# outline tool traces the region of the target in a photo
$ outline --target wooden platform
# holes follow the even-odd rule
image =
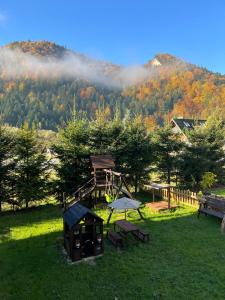
[[[159,211],[168,210],[168,202],[166,201],[158,201],[156,202],[152,202],[146,203],[146,206],[156,211]],[[177,207],[177,205],[173,204],[171,204],[170,207],[170,209],[176,209]]]

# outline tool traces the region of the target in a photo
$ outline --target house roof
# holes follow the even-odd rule
[[[198,120],[190,119],[178,118],[174,118],[176,119],[172,119],[172,122],[179,127],[182,131],[187,130],[194,129],[195,126],[201,126],[205,124],[206,122],[206,120]]]
[[[115,166],[114,160],[112,156],[110,155],[99,155],[97,156],[90,156],[91,161],[93,168],[98,169],[110,168],[114,168]]]
[[[71,228],[75,225],[79,223],[87,214],[90,214],[96,218],[100,220],[102,220],[102,219],[89,209],[78,202],[77,202],[72,205],[64,212],[63,217],[64,221],[68,224],[69,228]]]

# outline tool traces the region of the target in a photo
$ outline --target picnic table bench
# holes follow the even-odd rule
[[[132,234],[139,240],[145,242],[149,241],[149,233],[148,233],[144,230],[142,229],[137,230],[139,231],[134,231]]]
[[[198,218],[200,215],[201,214],[210,215],[218,218],[223,219],[225,215],[225,199],[217,197],[217,198],[210,196],[206,196],[199,200]]]
[[[120,248],[123,247],[123,241],[121,235],[117,232],[113,231],[109,231],[108,234],[108,239],[113,243],[116,248]]]
[[[149,241],[149,233],[138,227],[137,225],[130,222],[126,220],[119,220],[114,223],[114,230],[116,226],[122,231],[118,232],[120,233],[122,237],[124,234],[125,238],[129,232],[130,233],[138,240],[144,242]]]

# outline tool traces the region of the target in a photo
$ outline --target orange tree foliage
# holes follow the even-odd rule
[[[27,121],[31,127],[34,123],[40,127],[46,129],[56,129],[72,116],[74,108],[74,95],[76,99],[76,110],[79,112],[85,112],[89,118],[93,118],[99,108],[103,109],[107,109],[109,114],[113,116],[118,109],[122,117],[128,113],[144,115],[146,124],[150,127],[154,127],[157,124],[161,124],[170,117],[177,116],[200,118],[205,118],[212,114],[213,110],[221,110],[225,113],[225,76],[211,72],[205,69],[189,64],[183,62],[168,54],[156,55],[156,59],[160,60],[161,66],[152,68],[151,61],[143,67],[150,68],[150,75],[140,83],[120,90],[100,85],[89,81],[76,78],[72,79],[64,78],[57,78],[48,79],[44,73],[42,79],[34,74],[30,77],[29,73],[22,78],[11,79],[7,78],[4,68],[0,70],[0,110],[1,118],[5,122],[14,125],[21,125]],[[6,47],[13,49],[18,48],[24,52],[37,56],[42,56],[59,58],[69,51],[65,48],[50,42],[43,41],[37,42],[29,42],[14,42]],[[119,67],[109,63],[105,73],[109,74]]]

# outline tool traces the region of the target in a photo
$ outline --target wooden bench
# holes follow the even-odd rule
[[[220,219],[223,219],[225,214],[225,199],[221,198],[214,197],[210,196],[205,196],[205,197],[199,200],[199,207],[198,212],[198,216],[199,218],[200,214],[210,215],[216,217]]]
[[[148,242],[149,240],[149,233],[148,233],[142,229],[140,229],[131,233],[136,237],[134,238],[136,238],[141,241],[144,242]]]
[[[116,248],[120,248],[123,247],[123,242],[122,238],[120,234],[114,231],[109,231],[108,234],[108,238],[113,244]]]

